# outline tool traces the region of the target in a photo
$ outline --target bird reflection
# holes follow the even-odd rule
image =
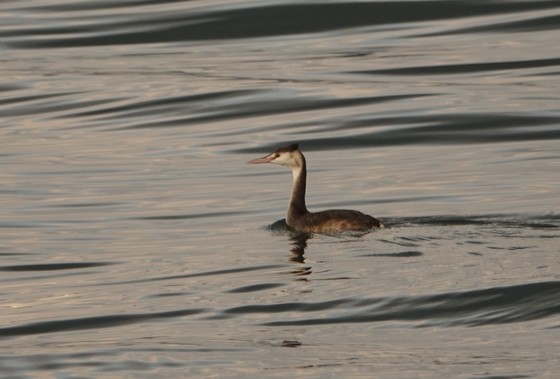
[[[290,253],[291,253],[290,258],[290,262],[301,263],[305,263],[305,258],[304,256],[305,252],[305,248],[307,248],[307,240],[312,236],[306,233],[291,233],[290,238],[292,247]]]
[[[299,232],[294,230],[287,226],[285,219],[281,219],[266,227],[266,229],[277,235],[288,236],[292,248],[290,250],[289,258],[290,262],[303,264],[305,261],[305,250],[307,247],[307,242],[313,235],[309,233]],[[311,273],[310,268],[305,268],[301,275],[307,275]]]

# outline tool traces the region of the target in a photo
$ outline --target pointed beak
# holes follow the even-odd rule
[[[270,163],[274,158],[274,154],[272,154],[264,157],[251,160],[246,163],[249,164],[255,164],[266,163]]]

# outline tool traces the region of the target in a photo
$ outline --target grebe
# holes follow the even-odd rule
[[[286,217],[286,224],[291,228],[299,232],[326,234],[336,234],[344,232],[366,232],[373,228],[382,228],[383,224],[377,219],[373,217],[354,210],[341,210],[337,209],[318,212],[309,212],[306,207],[305,201],[306,181],[307,174],[306,169],[306,161],[297,144],[282,148],[264,157],[248,161],[249,164],[271,163],[278,164],[289,167],[292,171],[293,177],[293,183],[291,195]]]

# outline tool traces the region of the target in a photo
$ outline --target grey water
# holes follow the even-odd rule
[[[270,1],[164,1],[20,0],[0,2],[0,378],[154,378],[212,377],[285,378],[556,378],[560,369],[560,49],[560,3],[556,1]],[[308,160],[308,205],[311,210],[350,208],[374,215],[388,226],[363,236],[295,236],[282,226],[292,177],[283,167],[244,163],[290,143],[298,143]]]

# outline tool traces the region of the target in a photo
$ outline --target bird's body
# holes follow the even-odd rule
[[[352,210],[336,209],[317,212],[311,212],[307,210],[305,202],[306,181],[307,177],[306,163],[305,158],[299,149],[298,145],[293,145],[279,149],[267,156],[249,161],[248,163],[273,163],[283,165],[291,168],[293,176],[293,182],[291,195],[286,218],[286,222],[289,227],[299,232],[309,233],[330,234],[335,234],[347,232],[366,232],[373,228],[378,228],[383,227],[383,224],[375,218],[358,211]]]
[[[382,226],[380,221],[371,216],[365,214],[359,211],[342,209],[334,209],[317,212],[310,212],[292,219],[286,218],[286,223],[294,230],[311,233],[328,234],[335,234],[349,231],[354,232],[364,232],[374,228],[378,228]]]

